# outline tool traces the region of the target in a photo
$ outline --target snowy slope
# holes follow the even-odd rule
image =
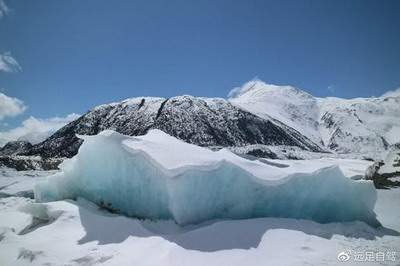
[[[400,141],[400,95],[391,95],[374,98],[341,99],[337,98],[317,98],[294,87],[270,85],[258,80],[247,82],[242,88],[235,90],[235,94],[231,95],[230,102],[262,117],[272,117],[294,128],[317,143],[323,143],[326,147],[339,153],[351,153],[378,158],[387,150],[389,145]]]
[[[378,157],[383,151],[387,150],[390,144],[394,144],[400,141],[400,96],[396,97],[378,98],[366,98],[346,99],[330,98],[318,99],[320,110],[320,130],[322,138],[325,144],[332,149],[345,153],[351,152],[372,154],[371,156]]]
[[[230,102],[264,118],[268,118],[272,117],[295,129],[304,135],[308,136],[312,140],[317,143],[321,143],[321,138],[318,129],[318,125],[319,111],[317,101],[313,96],[305,92],[290,86],[279,86],[267,84],[261,81],[250,81],[241,88],[234,97],[230,98]]]

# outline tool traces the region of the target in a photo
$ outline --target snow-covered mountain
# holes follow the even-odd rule
[[[0,155],[5,156],[13,155],[26,152],[30,149],[32,148],[32,144],[30,142],[26,141],[11,141],[7,143],[1,148],[0,149]]]
[[[149,129],[159,129],[186,142],[207,147],[231,147],[235,152],[255,155],[259,157],[282,158],[298,158],[309,157],[303,151],[320,152],[330,150],[347,156],[383,159],[391,145],[400,142],[400,93],[393,93],[381,97],[348,99],[332,98],[317,98],[295,87],[270,85],[258,80],[247,82],[243,87],[234,90],[229,100],[218,98],[204,98],[189,96],[180,96],[169,98],[140,97],[98,106],[76,120],[68,124],[44,141],[17,153],[21,155],[39,155],[45,158],[60,157],[71,157],[77,153],[81,140],[75,135],[94,135],[106,129],[111,129],[126,135],[136,136],[145,134]],[[0,150],[0,154],[7,155],[7,147],[4,151]]]
[[[390,145],[400,142],[400,95],[394,94],[380,97],[347,99],[335,98],[318,98],[294,87],[270,85],[258,80],[247,82],[241,89],[236,89],[229,101],[233,104],[247,110],[261,117],[272,117],[295,129],[315,142],[321,144],[330,149],[339,153],[349,153],[376,158],[380,158]]]
[[[270,117],[260,117],[233,105],[228,100],[217,98],[201,98],[190,96],[179,96],[171,98],[134,98],[115,103],[107,104],[96,107],[76,120],[63,127],[45,141],[34,146],[24,155],[39,155],[43,157],[71,157],[77,153],[81,140],[75,135],[94,135],[106,129],[112,129],[120,133],[133,136],[145,134],[149,129],[159,129],[186,142],[202,146],[212,147],[216,146],[223,147],[236,147],[257,144],[274,146],[279,145],[296,147],[302,150],[320,152],[324,150],[309,139],[293,129]]]

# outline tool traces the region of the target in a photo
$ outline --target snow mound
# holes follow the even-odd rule
[[[225,149],[216,152],[181,141],[159,130],[152,130],[146,135],[138,137],[130,137],[108,130],[94,136],[80,136],[84,141],[77,155],[61,165],[62,171],[35,186],[35,197],[37,201],[42,202],[83,197],[107,209],[135,217],[155,219],[172,219],[181,225],[198,223],[212,219],[239,219],[259,217],[284,217],[308,219],[323,223],[338,221],[347,221],[360,220],[374,226],[380,225],[373,210],[376,199],[376,192],[371,181],[355,181],[345,177],[338,167],[330,167],[311,172],[296,172],[294,168],[282,168],[256,161],[251,161],[237,156]]]

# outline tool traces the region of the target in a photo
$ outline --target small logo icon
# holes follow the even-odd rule
[[[338,261],[345,262],[349,260],[350,258],[350,256],[348,252],[342,251],[344,252],[340,252],[337,257]]]

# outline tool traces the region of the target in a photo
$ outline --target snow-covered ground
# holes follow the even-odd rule
[[[265,218],[234,220],[213,220],[198,225],[180,226],[171,221],[155,221],[130,218],[110,213],[83,199],[58,201],[47,203],[36,203],[31,199],[23,197],[5,196],[33,189],[34,181],[42,179],[50,172],[17,172],[7,169],[2,169],[0,179],[1,185],[0,192],[4,197],[0,199],[0,265],[185,265],[370,265],[400,265],[400,189],[379,190],[375,211],[383,226],[376,229],[362,222],[354,222],[321,224],[312,221],[282,218]],[[317,165],[339,164],[347,177],[353,176],[364,171],[369,164],[365,161],[337,159],[322,159],[307,161],[273,160],[269,161],[278,165],[289,165],[310,170]],[[338,262],[337,255],[342,252],[350,256],[347,262]],[[364,263],[356,262],[363,259]]]
[[[82,199],[75,201],[69,200],[46,203],[33,203],[33,200],[21,197],[8,197],[0,199],[0,265],[175,265],[358,265],[398,265],[400,261],[400,189],[378,190],[378,198],[375,210],[383,227],[375,229],[361,222],[320,224],[311,221],[279,218],[265,218],[238,220],[217,220],[194,226],[181,227],[170,221],[160,221],[140,220],[111,214]],[[31,177],[19,174],[18,179],[23,191],[31,189]],[[338,262],[337,255],[341,252],[347,252],[351,256],[347,262]],[[372,262],[372,253],[375,260],[381,260],[383,251],[384,261]],[[354,255],[365,262],[361,264],[356,261]],[[10,177],[1,177],[2,182]],[[356,163],[354,169],[360,166]]]
[[[19,172],[9,168],[0,168],[0,197],[10,195],[15,195],[27,197],[33,197],[33,188],[36,182],[46,179],[44,178],[57,172],[56,170],[50,171],[21,171]]]
[[[159,131],[153,131],[143,137],[128,137],[112,132],[86,138],[77,157],[63,164],[61,173],[37,171],[17,172],[10,169],[0,169],[0,265],[175,265],[400,265],[400,189],[369,191],[370,182],[350,180],[359,178],[371,163],[367,161],[333,158],[306,160],[270,160],[262,159],[246,160],[226,150],[216,152],[181,142]],[[208,216],[203,222],[179,224],[181,218],[190,217],[198,211],[210,214],[210,210],[216,206],[226,214],[232,214],[232,206],[245,202],[247,207],[256,204],[253,200],[264,200],[268,193],[279,195],[278,187],[296,179],[301,181],[280,196],[270,199],[278,206],[287,195],[291,195],[296,206],[307,205],[311,195],[326,195],[318,199],[324,202],[328,197],[337,198],[345,204],[357,202],[367,202],[362,211],[375,212],[382,226],[374,227],[357,220],[355,216],[347,216],[347,222],[318,223],[312,220],[272,217],[239,219],[231,220],[236,215]],[[171,200],[175,211],[170,219],[137,219],[111,213],[105,209],[112,209],[106,204],[101,208],[79,196],[84,196],[95,201],[91,193],[110,194],[109,200],[116,203],[116,191],[128,202],[124,190],[141,189],[136,191],[143,207],[154,205],[155,192],[166,193],[160,184],[145,178],[157,176],[167,182],[176,182],[181,190],[169,186],[168,197],[185,196]],[[346,205],[341,210],[317,201],[310,208],[320,208],[325,217],[332,217],[352,208]],[[31,199],[35,185],[37,199],[51,196],[54,201],[43,203]],[[206,178],[213,185],[204,187],[200,178]],[[137,210],[137,201],[129,201],[128,207]],[[374,210],[368,210],[369,203],[373,203],[376,195],[377,199]],[[308,190],[303,187],[303,178],[308,180]],[[241,186],[248,187],[253,180],[256,184],[245,191]],[[326,180],[327,186],[312,183]],[[149,183],[162,189],[158,190],[150,189]],[[223,201],[217,202],[219,193],[223,193]],[[369,187],[360,193],[359,186]],[[280,209],[279,215],[290,216]],[[207,195],[213,195],[211,202],[207,200]],[[227,179],[229,176],[237,176],[236,180]],[[284,201],[285,206],[293,206],[290,202]],[[186,180],[197,181],[195,186]],[[240,182],[236,188],[233,181]],[[216,190],[221,185],[225,190]],[[189,196],[196,197],[193,203]],[[221,184],[219,180],[231,182]],[[137,173],[143,180],[136,178]],[[226,175],[226,169],[232,170]],[[167,155],[163,150],[170,151]]]

